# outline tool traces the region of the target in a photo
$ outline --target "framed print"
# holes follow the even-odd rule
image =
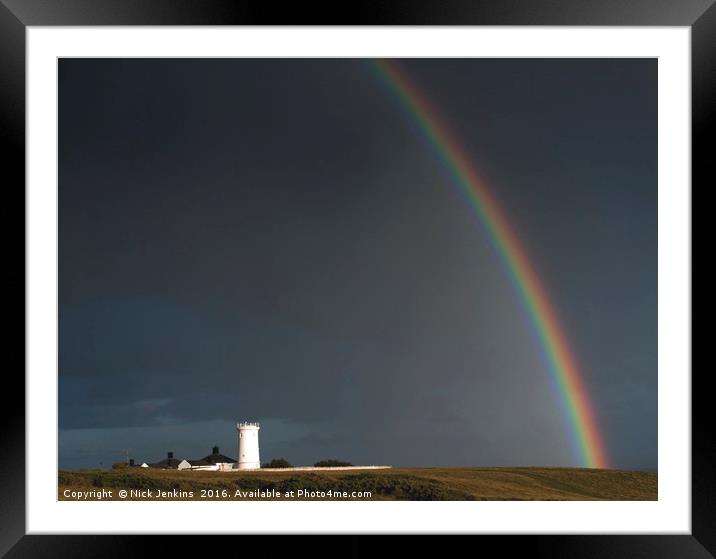
[[[9,374],[9,404],[3,434],[9,462],[1,479],[2,552],[11,556],[134,552],[139,534],[493,534],[509,552],[578,556],[712,557],[715,480],[702,376],[691,367],[691,181],[707,181],[706,135],[712,122],[716,11],[711,2],[558,3],[382,3],[359,9],[351,19],[309,8],[276,16],[266,7],[213,3],[43,3],[2,1],[2,117],[11,208],[25,207],[24,264],[5,276],[6,289],[25,287],[24,376]]]

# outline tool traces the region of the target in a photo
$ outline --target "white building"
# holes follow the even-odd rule
[[[260,427],[257,422],[244,422],[237,424],[237,428],[239,440],[239,446],[238,469],[257,469],[261,468],[260,461],[258,434]]]

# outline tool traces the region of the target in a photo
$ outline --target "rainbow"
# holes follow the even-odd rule
[[[573,446],[582,465],[586,467],[608,468],[607,453],[579,367],[545,289],[506,216],[470,161],[469,156],[422,93],[395,60],[378,59],[369,61],[369,65],[400,101],[432,147],[476,212],[504,266],[525,308],[529,321],[535,332],[544,358],[555,383],[559,399],[563,407]]]

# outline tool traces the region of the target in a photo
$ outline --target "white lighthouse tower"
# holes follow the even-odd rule
[[[237,428],[239,440],[239,444],[238,469],[256,469],[260,468],[259,446],[258,438],[258,434],[260,427],[257,422],[243,422],[237,424]]]

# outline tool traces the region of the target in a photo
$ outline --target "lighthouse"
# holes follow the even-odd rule
[[[239,440],[239,444],[238,469],[256,469],[260,468],[259,446],[258,438],[258,434],[260,427],[257,422],[243,422],[237,424],[237,428]]]

